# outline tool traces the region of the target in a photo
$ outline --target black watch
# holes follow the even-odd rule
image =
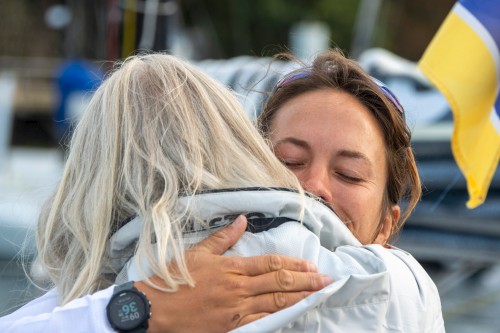
[[[114,292],[106,308],[107,318],[113,329],[121,333],[143,333],[147,332],[148,324],[148,320],[151,316],[150,309],[151,304],[144,293],[140,291],[133,286],[133,281],[114,287]]]

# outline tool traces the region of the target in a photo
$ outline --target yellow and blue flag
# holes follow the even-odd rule
[[[419,67],[448,100],[454,116],[454,131],[451,141],[454,157],[466,179],[469,196],[468,207],[474,208],[483,203],[486,197],[490,183],[497,167],[500,155],[500,100],[499,96],[500,74],[500,0],[461,0],[456,3],[419,61]]]

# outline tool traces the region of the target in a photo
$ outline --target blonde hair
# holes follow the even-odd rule
[[[107,254],[110,236],[124,219],[136,215],[142,216],[143,225],[136,249],[138,255],[144,255],[153,271],[165,281],[167,287],[174,290],[182,283],[193,284],[184,261],[183,252],[182,231],[186,216],[177,210],[179,195],[191,196],[202,190],[252,186],[296,188],[302,194],[298,181],[275,157],[230,91],[187,62],[165,54],[149,54],[130,57],[121,63],[97,90],[75,130],[62,179],[56,193],[46,205],[41,215],[37,231],[38,260],[60,292],[62,303],[106,287],[112,283],[104,278],[109,259]],[[170,257],[178,263],[180,274],[173,275],[166,265]]]

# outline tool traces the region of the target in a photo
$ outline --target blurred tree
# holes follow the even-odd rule
[[[213,46],[211,57],[222,58],[245,54],[262,55],[268,56],[286,48],[289,42],[289,32],[292,25],[300,21],[322,21],[330,26],[332,44],[345,50],[349,47],[352,34],[353,24],[359,1],[345,0],[330,1],[326,0],[301,0],[297,1],[275,0],[184,0],[180,2],[186,26],[191,29],[197,29],[205,32],[205,38],[211,41]]]
[[[294,24],[303,21],[321,21],[329,27],[331,35],[331,46],[337,46],[346,51],[350,51],[355,20],[361,0],[154,0],[46,0],[42,1],[24,0],[0,1],[0,55],[61,57],[76,56],[92,59],[114,59],[126,56],[145,45],[154,50],[163,50],[171,48],[173,39],[179,41],[177,48],[196,59],[213,58],[226,58],[242,55],[269,56],[289,47],[289,31]],[[382,47],[411,60],[418,59],[456,0],[436,0],[432,2],[408,0],[383,0],[374,33],[373,46]],[[45,24],[43,18],[46,9],[53,4],[65,4],[71,9],[72,21],[63,32],[49,29]],[[142,44],[145,9],[150,3],[156,3],[159,9],[154,24],[155,29],[153,42]],[[167,7],[176,10],[168,13]]]
[[[445,18],[453,6],[457,0],[417,1],[411,0],[384,0],[383,7],[379,21],[379,26],[377,30],[376,44],[412,61],[418,61]]]
[[[361,0],[293,0],[179,0],[186,28],[197,32],[200,47],[195,46],[197,58],[224,58],[247,54],[259,56],[268,56],[285,49],[289,44],[289,31],[294,24],[301,21],[321,21],[329,26],[331,34],[331,46],[337,46],[346,51],[350,51],[355,19]],[[408,0],[383,0],[374,33],[373,46],[382,47],[411,60],[418,60],[456,0],[437,0],[432,2]]]
[[[106,31],[108,7],[106,1],[98,0],[87,0],[83,1],[77,0],[67,0],[66,2],[72,13],[72,20],[64,33],[64,56],[72,58],[106,59]]]

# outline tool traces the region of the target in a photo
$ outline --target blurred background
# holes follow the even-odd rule
[[[451,155],[452,116],[446,100],[417,69],[416,64],[455,2],[451,0],[420,1],[404,0],[112,0],[106,1],[0,0],[0,315],[6,314],[41,292],[25,276],[25,267],[34,255],[33,230],[40,207],[56,186],[64,166],[65,152],[71,130],[92,94],[114,62],[140,50],[166,51],[187,59],[236,91],[251,118],[258,113],[265,96],[258,91],[268,91],[289,67],[286,63],[269,61],[277,52],[290,51],[306,61],[323,49],[337,47],[356,60],[372,75],[384,81],[399,97],[407,112],[407,120],[413,131],[413,145],[419,166],[424,192],[421,202],[401,233],[396,245],[412,253],[430,273],[441,294],[444,318],[448,332],[498,332],[500,325],[500,205],[500,174],[497,169],[485,203],[472,211],[464,206],[468,198],[465,181]]]

